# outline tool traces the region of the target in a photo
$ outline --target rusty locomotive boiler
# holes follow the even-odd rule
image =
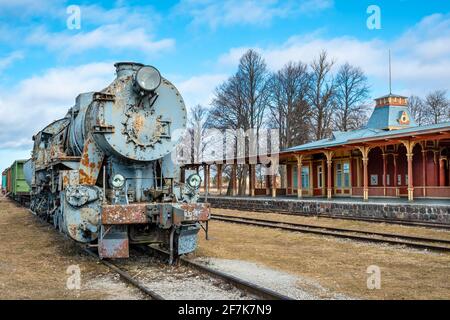
[[[206,222],[210,216],[208,204],[197,202],[200,177],[194,172],[187,174],[186,182],[181,180],[181,173],[172,156],[183,135],[186,124],[186,108],[182,97],[174,85],[160,75],[159,71],[153,67],[135,63],[115,63],[117,78],[103,91],[80,94],[65,117],[50,124],[34,136],[34,146],[31,159],[25,164],[25,174],[31,186],[31,210],[37,215],[53,223],[55,227],[77,241],[98,246],[99,256],[103,258],[123,258],[129,256],[129,244],[158,243],[171,252],[171,257],[195,251],[198,233],[202,222]]]

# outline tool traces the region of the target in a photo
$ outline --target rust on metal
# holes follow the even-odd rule
[[[191,221],[197,221],[204,222],[210,219],[210,203],[183,203],[181,204],[174,204],[174,207],[181,209],[184,213],[183,217],[176,214],[173,215],[173,223],[178,225],[182,222]]]
[[[86,141],[84,146],[83,151],[81,158],[79,172],[79,183],[87,185],[95,185],[101,168],[102,166],[104,154],[97,146],[92,136],[90,134]]]
[[[63,170],[61,171],[60,180],[60,190],[64,190],[67,186],[72,185],[78,185],[79,183],[79,171],[77,170]]]
[[[149,220],[147,216],[147,206],[146,202],[141,204],[117,205],[102,205],[102,224],[112,225],[131,224],[142,224],[149,223]]]
[[[129,238],[113,238],[111,239],[102,239],[99,243],[98,251],[101,258],[129,258]]]
[[[134,127],[136,131],[137,132],[139,133],[142,129],[144,125],[144,121],[145,121],[143,117],[139,114],[134,118]]]

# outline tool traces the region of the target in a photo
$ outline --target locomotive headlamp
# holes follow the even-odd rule
[[[142,90],[147,91],[152,91],[156,90],[159,86],[161,82],[161,76],[159,71],[155,68],[151,66],[144,66],[139,69],[136,74],[135,80],[138,85]]]
[[[192,174],[187,178],[187,182],[188,186],[194,189],[198,189],[200,187],[201,181],[201,177],[197,174]]]
[[[124,186],[125,182],[125,178],[124,176],[120,174],[116,174],[112,179],[112,186],[115,188],[122,188]]]

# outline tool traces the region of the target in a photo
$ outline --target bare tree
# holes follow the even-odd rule
[[[417,125],[425,125],[430,123],[430,116],[426,109],[424,101],[420,97],[413,95],[408,98],[408,109],[411,115],[415,121]]]
[[[245,132],[250,129],[254,129],[258,135],[263,123],[266,108],[270,93],[268,89],[269,83],[269,74],[267,70],[266,64],[262,57],[254,50],[249,50],[241,57],[238,69],[235,75],[230,78],[216,89],[215,95],[208,118],[208,126],[212,128],[241,130]],[[246,187],[247,166],[238,169],[239,185],[239,193],[244,194]],[[237,134],[234,138],[237,149]]]
[[[307,65],[300,62],[296,63],[290,62],[279,71],[272,75],[270,91],[271,91],[271,100],[269,106],[270,113],[269,120],[272,126],[279,129],[280,149],[282,149],[305,143],[308,139],[308,126],[307,119],[309,115],[309,106],[307,101],[307,97],[310,86],[310,76],[307,69]]]
[[[341,66],[336,76],[336,99],[335,126],[338,130],[343,131],[356,130],[366,123],[367,119],[368,104],[367,103],[369,96],[369,87],[366,75],[364,73],[361,68],[353,66],[347,63]]]
[[[334,106],[335,90],[335,84],[331,74],[331,70],[334,64],[334,61],[330,61],[326,51],[323,51],[318,58],[311,63],[311,68],[312,72],[311,77],[311,88],[308,99],[311,107],[311,130],[316,140],[322,139],[331,134],[332,114]]]
[[[446,121],[450,120],[450,101],[447,97],[447,94],[446,90],[437,90],[432,92],[426,96],[425,103],[426,107],[426,111],[431,117],[431,123],[435,124]]]
[[[188,134],[188,139],[190,139],[190,143],[191,149],[190,151],[191,155],[191,162],[197,163],[202,161],[204,152],[206,147],[206,142],[204,138],[205,137],[206,123],[208,113],[206,108],[200,105],[196,105],[191,111],[189,115],[187,130]]]
[[[307,98],[310,76],[308,72],[308,66],[300,62],[297,63],[289,62],[280,70],[272,75],[270,86],[271,98],[270,96],[268,123],[269,121],[269,127],[278,129],[279,141],[279,146],[280,150],[296,145],[303,144],[308,140],[309,124],[307,120],[309,116],[309,106],[307,102]],[[285,188],[286,182],[285,175],[286,171],[284,166],[280,166],[281,186]]]

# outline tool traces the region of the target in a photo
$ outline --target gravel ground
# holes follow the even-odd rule
[[[175,300],[183,299],[192,300],[241,300],[254,299],[254,297],[247,295],[229,284],[217,279],[182,266],[169,266],[153,260],[148,257],[135,257],[127,261],[117,263],[123,268],[127,270],[132,276],[143,284],[149,289],[157,293],[166,299]]]
[[[82,286],[82,290],[87,293],[104,292],[109,293],[102,299],[107,300],[135,300],[148,299],[148,297],[137,289],[127,284],[125,284],[118,274],[112,273],[110,274],[104,274],[90,279]]]
[[[332,299],[350,299],[346,296],[341,294],[332,293],[315,281],[288,273],[279,271],[254,263],[246,261],[212,258],[197,258],[196,261],[207,265],[212,268],[238,277],[298,300],[315,300],[321,298],[314,293],[319,291],[323,294],[320,296],[328,296]]]
[[[449,272],[450,268],[450,254],[440,253],[382,244],[377,244],[302,233],[213,221],[209,224],[210,240],[206,241],[204,237],[199,237],[199,248],[193,256],[200,258],[205,257],[238,261],[247,261],[296,276],[300,279],[300,288],[307,292],[324,299],[352,297],[362,299],[448,299],[450,292]],[[380,270],[381,288],[372,290],[367,285],[370,275],[368,269],[376,265]],[[320,290],[318,286],[310,285],[315,283],[328,290]],[[310,279],[314,281],[301,282],[302,279]],[[332,294],[322,294],[328,292]]]

